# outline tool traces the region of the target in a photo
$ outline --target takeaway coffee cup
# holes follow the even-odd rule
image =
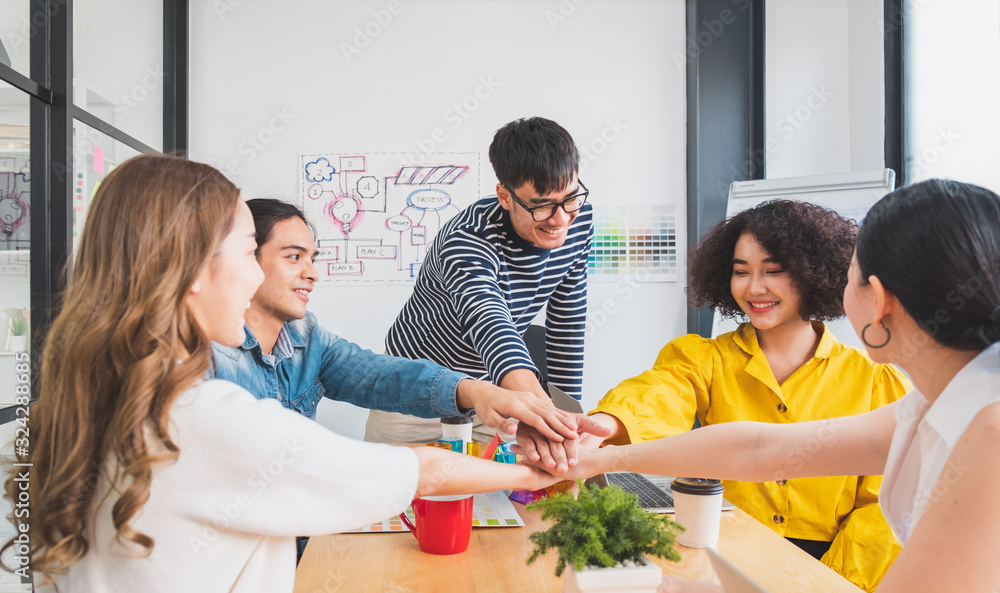
[[[469,494],[450,496],[431,496],[413,499],[412,504],[414,515],[414,523],[410,522],[404,513],[398,515],[418,540],[420,549],[426,553],[442,555],[457,554],[465,551],[468,547],[471,535],[473,495]]]
[[[442,429],[442,438],[447,439],[461,439],[463,442],[463,453],[467,451],[468,443],[472,441],[473,419],[467,416],[459,416],[455,417],[443,417],[440,421]]]
[[[713,547],[717,544],[719,536],[723,487],[720,480],[695,478],[677,478],[670,484],[674,500],[675,516],[674,520],[685,528],[684,532],[678,534],[677,541],[682,545],[695,548]]]

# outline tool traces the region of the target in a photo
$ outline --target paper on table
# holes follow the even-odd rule
[[[475,494],[473,502],[473,510],[472,527],[510,527],[525,526],[523,521],[503,490],[494,492]],[[395,532],[406,532],[410,530],[402,523],[398,515],[376,523],[356,529],[344,531],[344,533]],[[407,517],[411,522],[415,520],[412,509],[408,507],[406,511]]]

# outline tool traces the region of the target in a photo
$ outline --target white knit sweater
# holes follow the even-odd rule
[[[282,407],[275,399],[258,400],[239,386],[217,379],[201,383],[181,396],[170,412],[171,435],[180,452],[177,462],[155,468],[149,499],[131,525],[156,541],[152,554],[144,559],[129,553],[135,546],[116,543],[111,511],[121,489],[112,490],[105,475],[100,478],[86,535],[90,548],[83,560],[73,565],[66,576],[57,581],[60,593],[95,592],[187,593],[192,592],[291,592],[295,567],[294,536],[329,534],[383,519],[403,511],[416,493],[419,463],[410,449],[360,442],[334,434],[313,421]],[[51,593],[53,588],[37,588],[41,578],[36,574],[36,591]]]

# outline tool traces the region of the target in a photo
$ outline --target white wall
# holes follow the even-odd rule
[[[220,166],[244,191],[244,197],[276,197],[295,200],[296,153],[311,151],[414,151],[439,128],[445,139],[434,144],[437,151],[480,150],[484,196],[496,186],[485,154],[495,129],[517,117],[539,115],[555,119],[570,131],[581,148],[590,147],[612,121],[624,127],[619,136],[580,171],[596,204],[676,203],[679,221],[685,220],[685,74],[675,57],[684,55],[684,0],[564,0],[556,2],[425,0],[363,2],[302,0],[193,0],[191,7],[191,157]],[[588,337],[583,407],[592,407],[608,388],[650,366],[662,344],[685,331],[683,276],[680,283],[631,286],[591,282],[590,308],[617,310]],[[311,307],[323,325],[363,346],[380,351],[385,333],[412,289],[408,286],[358,287],[318,286]],[[346,404],[322,405],[319,420],[345,434],[360,436],[363,416]],[[447,112],[479,89],[478,106],[457,123]],[[677,239],[682,251],[686,241],[682,221]]]
[[[884,168],[884,70],[881,2],[877,0],[768,0],[766,13],[765,73],[766,79],[766,177],[775,178],[872,170]]]
[[[949,178],[981,185],[1000,193],[1000,150],[997,146],[997,137],[1000,132],[1000,114],[997,109],[997,97],[1000,91],[1000,4],[981,0],[925,0],[906,4],[907,61],[906,66],[907,138],[906,142],[907,182],[915,182],[935,177]]]
[[[848,69],[849,91],[850,171],[857,172],[885,168],[884,136],[885,132],[885,76],[884,59],[883,10],[882,2],[875,0],[848,0]]]

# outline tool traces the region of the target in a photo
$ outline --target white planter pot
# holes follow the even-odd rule
[[[568,566],[563,578],[563,593],[611,592],[646,593],[655,593],[662,579],[662,569],[642,555],[633,567],[617,567],[590,569],[585,567],[582,571],[577,572]]]
[[[11,352],[23,352],[27,350],[27,335],[23,335],[17,336],[11,335],[9,338],[9,348]]]

